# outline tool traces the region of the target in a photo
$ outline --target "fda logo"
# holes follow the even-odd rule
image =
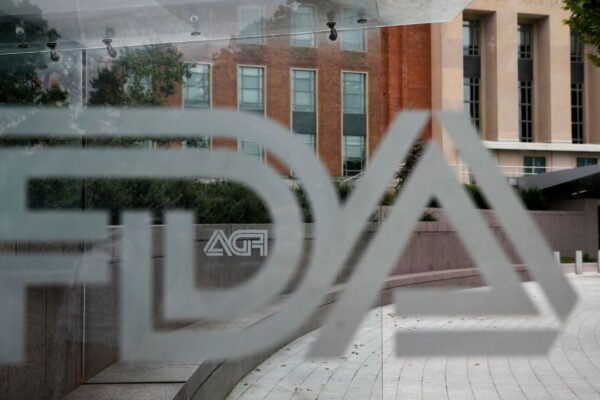
[[[203,127],[199,135],[255,142],[294,171],[307,196],[314,222],[309,226],[303,224],[301,206],[277,170],[261,160],[224,149],[159,150],[55,147],[33,152],[15,148],[0,149],[0,242],[103,242],[109,213],[98,211],[32,211],[27,208],[27,182],[33,179],[94,179],[224,179],[244,184],[262,200],[272,219],[270,254],[257,273],[240,285],[224,288],[196,287],[197,229],[193,210],[166,210],[163,270],[165,290],[154,293],[154,271],[152,219],[149,211],[123,211],[119,252],[119,339],[121,360],[195,363],[199,360],[245,357],[267,350],[297,333],[329,297],[341,271],[353,253],[374,210],[395,174],[399,161],[404,160],[432,117],[428,111],[403,111],[393,122],[349,198],[342,205],[327,170],[308,147],[293,137],[287,129],[263,117],[226,110],[87,109],[76,112],[60,109],[0,109],[0,133],[5,137],[42,137],[81,138],[81,134],[102,137],[124,137],[181,138]],[[563,274],[537,225],[525,210],[464,114],[434,113],[435,118],[473,174],[519,258],[544,292],[546,302],[526,294],[506,252],[465,191],[436,140],[430,141],[389,213],[362,253],[353,260],[354,266],[310,349],[309,356],[340,357],[348,347],[363,318],[380,297],[380,293],[405,250],[423,211],[434,198],[442,207],[487,285],[482,290],[468,291],[444,288],[392,288],[396,314],[428,318],[443,315],[461,315],[505,318],[503,328],[474,327],[461,330],[448,327],[416,332],[398,330],[396,353],[407,356],[546,354],[573,308],[578,297]],[[76,255],[0,255],[0,362],[22,362],[24,358],[25,307],[23,295],[29,286],[79,283],[110,284],[108,260],[92,253],[81,258]],[[238,230],[229,236],[217,229],[203,250],[207,256],[250,256],[256,249],[262,257],[268,254],[266,230]],[[155,330],[155,299],[162,301],[162,321],[221,321],[215,329]],[[273,306],[276,298],[278,311],[242,329],[222,329],[229,321]],[[535,329],[513,329],[512,317],[516,315],[537,323]],[[554,323],[549,325],[541,311],[551,305]],[[312,239],[307,254],[304,238]],[[291,292],[286,291],[292,282],[297,284]]]
[[[219,229],[214,231],[203,250],[206,256],[233,256],[248,257],[252,256],[252,250],[257,249],[261,257],[268,255],[268,230],[236,230],[228,238],[223,230]]]

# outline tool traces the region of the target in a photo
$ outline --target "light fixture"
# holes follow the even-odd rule
[[[112,58],[116,58],[117,54],[117,50],[112,47],[112,39],[108,38],[106,38],[102,40],[102,41],[106,47],[108,55]]]
[[[330,29],[329,39],[332,41],[336,41],[338,36],[337,30],[335,29],[336,23],[337,22],[331,21],[326,23],[327,27]]]
[[[58,62],[60,59],[60,55],[56,49],[57,45],[57,43],[55,42],[49,42],[46,44],[50,52],[50,57],[53,62]]]
[[[189,34],[192,36],[200,36],[201,34],[201,33],[197,28],[197,24],[199,20],[199,17],[196,15],[191,15],[190,17],[190,21],[193,26],[194,26],[194,30]]]
[[[364,7],[361,7],[358,13],[358,17],[357,22],[359,24],[364,24],[368,22],[368,20],[366,17],[366,13]]]
[[[29,47],[29,45],[26,41],[26,35],[25,30],[23,26],[23,21],[20,22],[22,23],[17,24],[15,28],[15,33],[18,38],[20,38],[20,43],[18,44],[18,48],[23,49],[25,49]]]

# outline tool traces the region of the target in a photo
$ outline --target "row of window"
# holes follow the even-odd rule
[[[534,127],[534,109],[533,28],[532,24],[518,24],[518,95],[519,141],[524,142],[532,142]],[[481,53],[480,21],[465,19],[463,23],[463,42],[464,76],[463,84],[464,94],[464,112],[471,120],[474,126],[479,129],[481,124],[481,63],[480,59]],[[583,47],[578,34],[571,32],[571,53],[570,57],[572,65],[571,72],[571,119],[572,143],[584,143],[583,72]]]
[[[546,172],[546,158],[539,156],[524,156],[524,174],[528,175],[544,173]],[[585,157],[578,157],[576,160],[576,165],[578,168],[593,165],[597,165],[598,161],[597,158]]]
[[[343,106],[343,174],[346,176],[358,174],[364,170],[366,158],[367,113],[367,74],[358,72],[342,72]],[[291,102],[292,122],[291,127],[297,138],[316,152],[317,122],[317,70],[291,69]],[[244,111],[265,115],[265,68],[258,66],[238,66],[238,108]],[[184,81],[183,104],[185,108],[209,108],[211,104],[210,64],[197,64],[192,67],[191,76]],[[265,151],[256,143],[241,141],[239,150],[245,154],[262,158]],[[204,147],[208,145],[208,139],[197,143]]]
[[[301,5],[295,4],[291,9],[291,24],[292,28],[291,45],[297,47],[316,47],[316,36],[314,32],[317,22],[316,13],[314,7],[309,5]],[[238,22],[240,29],[240,35],[244,37],[241,42],[247,44],[264,45],[265,41],[263,21],[264,9],[263,5],[243,5],[238,8]],[[343,31],[339,33],[340,44],[342,49],[354,51],[366,51],[365,31],[362,29],[352,29],[354,30]],[[357,21],[358,15],[355,10],[347,9],[341,9],[341,21],[344,26],[351,26]]]

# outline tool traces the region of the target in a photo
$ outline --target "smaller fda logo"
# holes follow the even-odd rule
[[[206,256],[235,256],[248,257],[252,255],[252,250],[257,249],[260,256],[268,256],[268,230],[236,230],[228,237],[223,230],[219,229],[214,231],[204,248],[204,252]]]

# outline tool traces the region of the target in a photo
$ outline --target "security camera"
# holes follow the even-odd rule
[[[50,57],[53,62],[58,62],[60,59],[60,55],[56,49],[57,45],[57,43],[55,42],[49,42],[46,44],[50,52]]]
[[[336,23],[337,22],[331,21],[327,23],[327,26],[330,30],[329,39],[332,41],[336,41],[338,36],[337,30],[335,29]]]
[[[112,39],[108,38],[104,38],[106,39],[103,39],[103,42],[106,47],[108,55],[112,58],[116,58],[117,54],[117,50],[112,47]]]
[[[24,30],[23,26],[19,25],[17,25],[15,31],[16,35],[19,36],[23,36],[25,34],[25,30]]]

